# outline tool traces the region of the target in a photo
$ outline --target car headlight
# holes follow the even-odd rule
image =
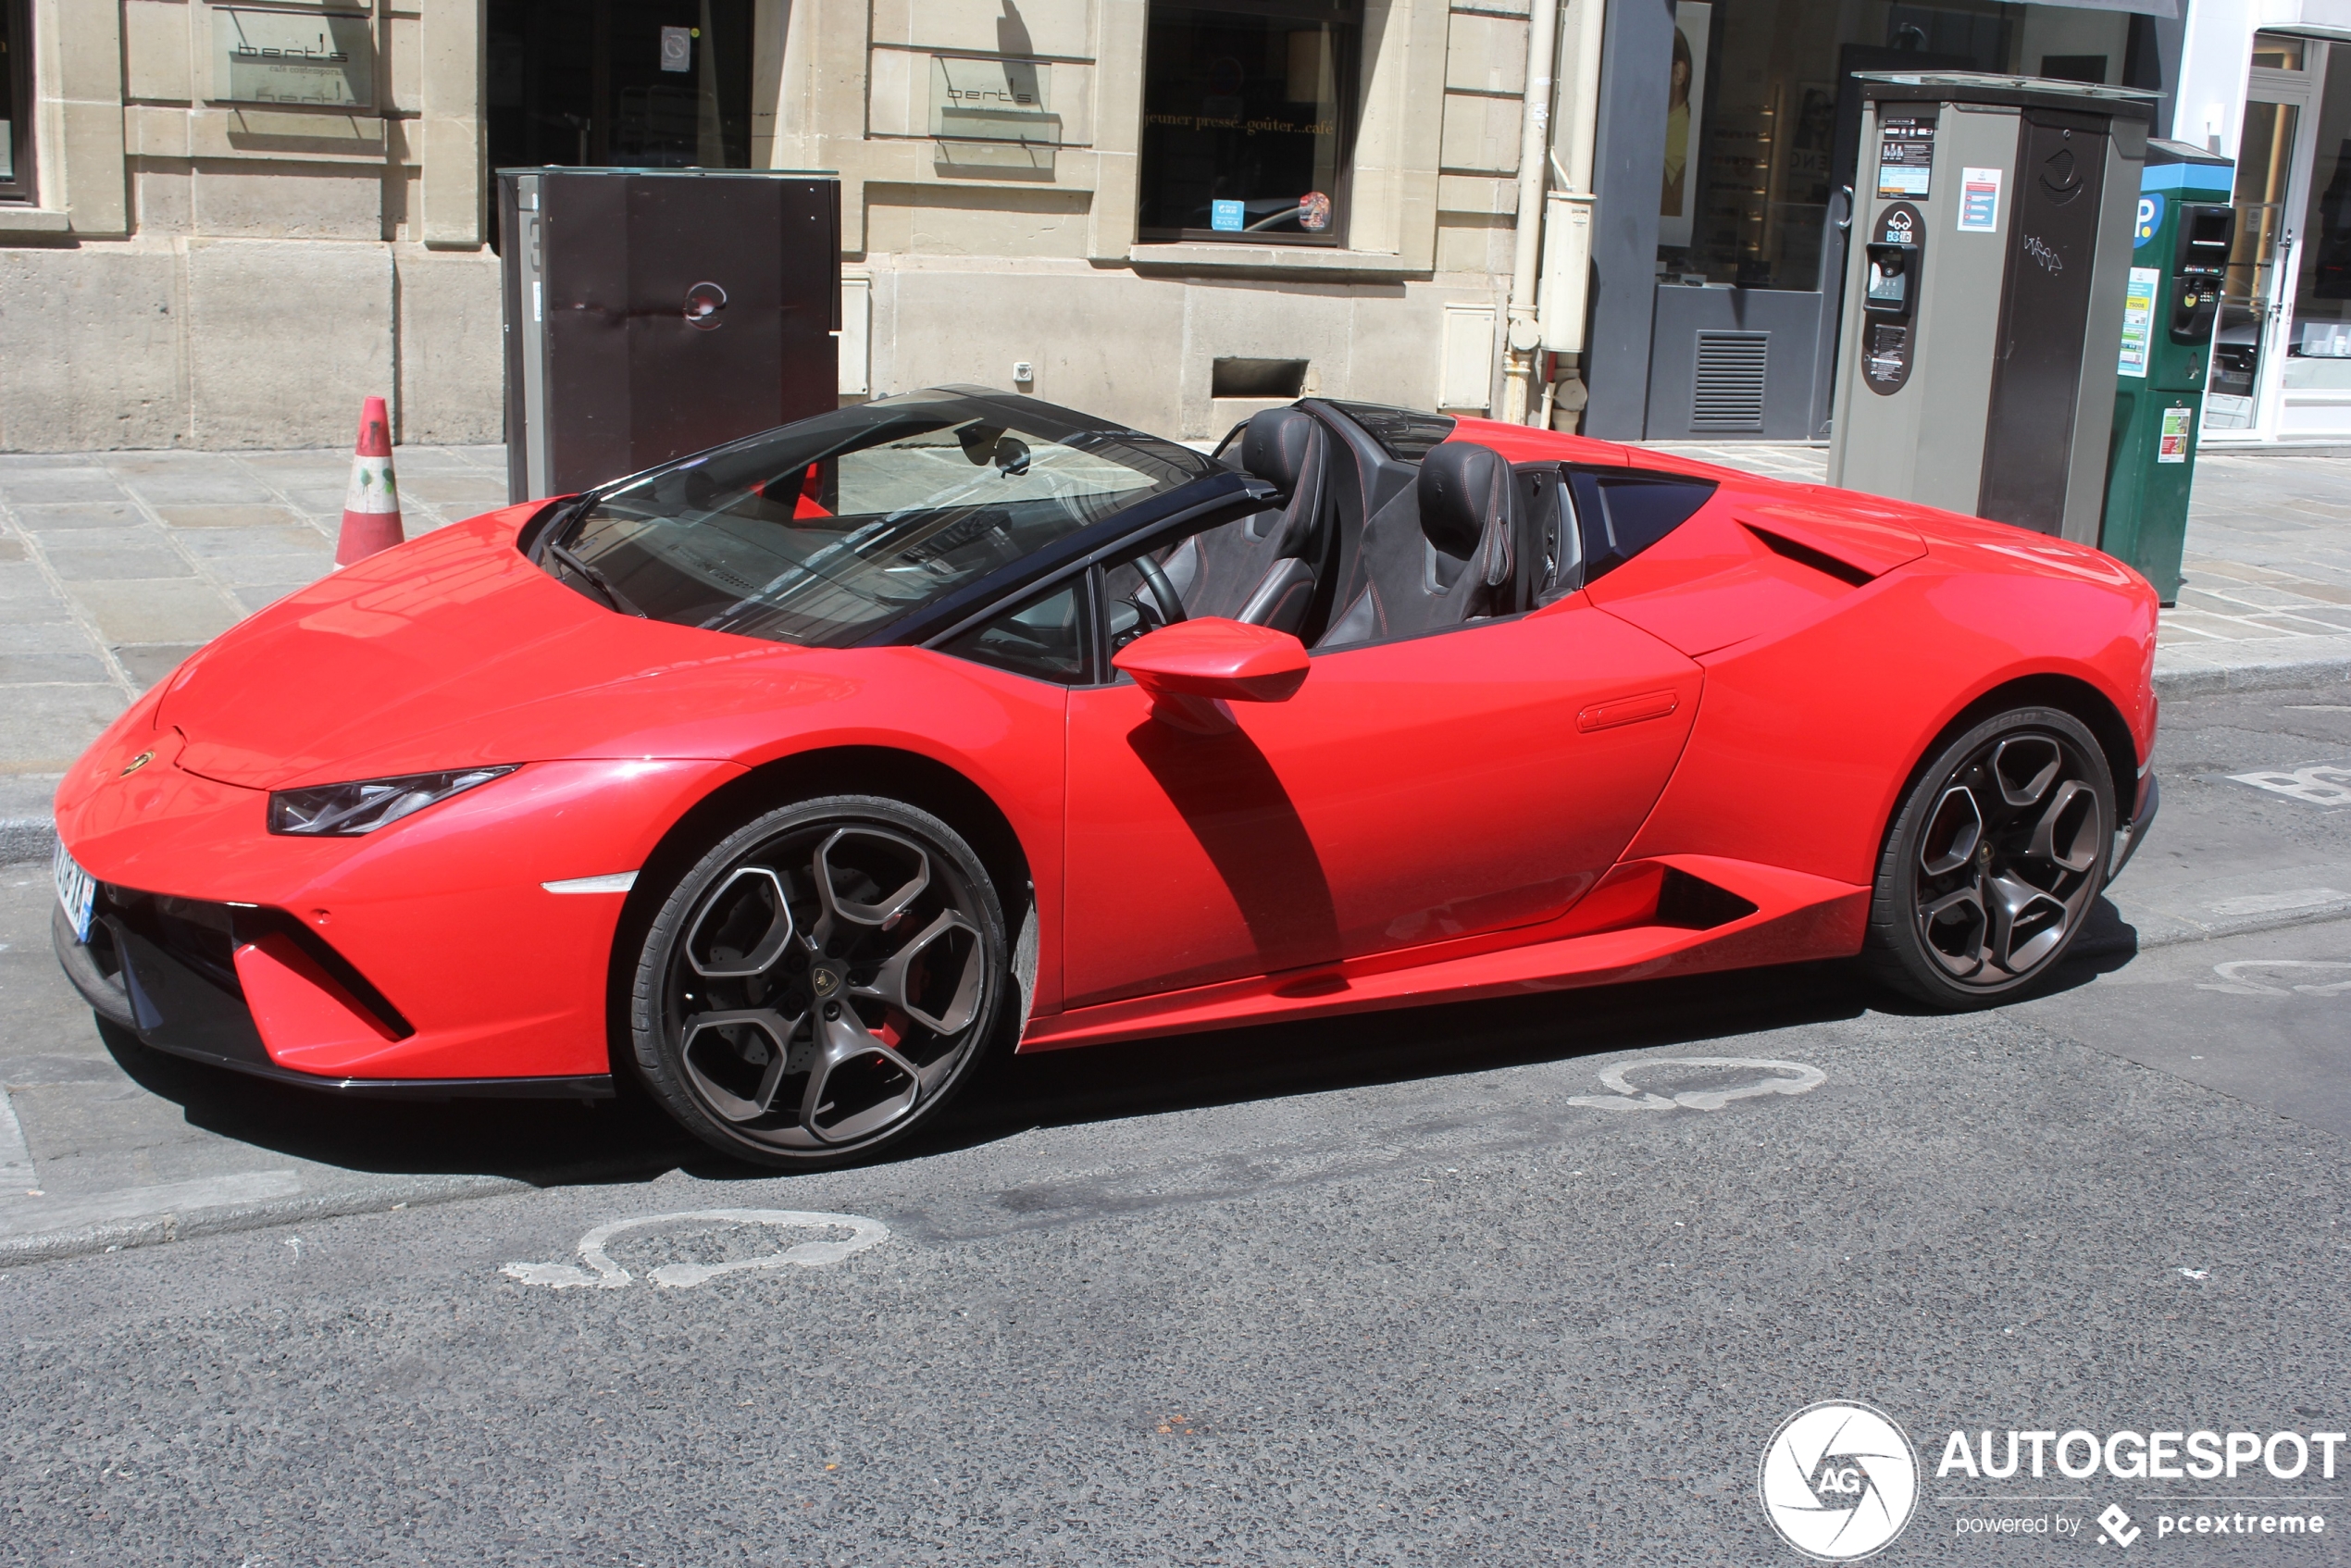
[[[368,833],[445,799],[516,770],[513,765],[367,780],[271,792],[267,824],[271,833],[311,836],[355,836]]]

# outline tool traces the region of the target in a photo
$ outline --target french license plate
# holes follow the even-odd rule
[[[90,936],[96,890],[94,879],[74,861],[60,843],[56,852],[53,869],[59,902],[74,928],[77,940],[86,944]]]

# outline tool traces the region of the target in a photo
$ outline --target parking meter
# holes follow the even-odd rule
[[[1965,512],[2092,544],[2098,539],[2114,392],[2113,344],[2121,321],[2152,93],[2085,83],[1966,72],[1861,73],[1863,154],[1844,296],[1828,480],[1833,484]]]
[[[2180,587],[2187,516],[2199,431],[2198,427],[2225,265],[2233,237],[2233,165],[2219,156],[2183,143],[2152,140],[2143,177],[2121,337],[2106,500],[2099,544],[2149,579],[2166,606],[2174,603]]]

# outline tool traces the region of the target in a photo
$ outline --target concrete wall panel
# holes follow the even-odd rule
[[[1094,51],[1094,0],[872,0],[870,34],[875,43],[908,44],[966,53],[1091,58]]]
[[[504,441],[503,307],[500,258],[487,252],[472,254],[434,253],[404,248],[394,252],[398,291],[400,396],[396,424],[397,439],[403,442],[450,444]]]
[[[1089,195],[1081,191],[873,183],[865,187],[868,203],[867,248],[870,253],[1019,257],[1082,257],[1086,253]]]
[[[92,248],[84,249],[0,249],[0,451],[61,451],[183,445],[190,426],[181,345],[179,258],[168,249]]]
[[[187,288],[194,444],[212,449],[332,446],[348,440],[364,395],[393,395],[393,268],[390,249],[377,244],[243,240],[190,241]]]
[[[193,218],[194,232],[210,236],[294,239],[380,240],[383,233],[383,184],[381,168],[222,160],[197,163],[193,182]]]

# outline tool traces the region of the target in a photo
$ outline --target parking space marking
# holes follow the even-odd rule
[[[5,1087],[0,1087],[0,1197],[14,1197],[38,1186],[35,1171],[22,1132]]]
[[[2266,770],[2226,776],[2233,781],[2321,806],[2351,805],[2351,765],[2317,765],[2290,771]]]
[[[567,1263],[508,1263],[501,1272],[517,1280],[559,1288],[584,1287],[616,1288],[628,1286],[634,1276],[609,1259],[604,1247],[616,1237],[629,1231],[673,1223],[734,1224],[824,1230],[847,1229],[852,1232],[849,1239],[809,1241],[762,1256],[717,1263],[675,1263],[656,1266],[649,1276],[658,1287],[690,1288],[725,1274],[747,1270],[829,1266],[890,1238],[888,1227],[870,1218],[839,1213],[763,1209],[715,1209],[640,1216],[601,1225],[582,1236],[575,1251],[588,1270]]]
[[[2242,960],[2213,965],[2222,983],[2199,982],[2196,989],[2234,995],[2284,997],[2298,994],[2316,997],[2332,997],[2351,993],[2351,978],[2327,983],[2295,983],[2289,986],[2258,977],[2252,972],[2261,970],[2316,971],[2351,971],[2351,961]]]
[[[1610,1110],[1673,1110],[1719,1111],[1734,1101],[1766,1095],[1801,1095],[1820,1087],[1825,1080],[1824,1071],[1809,1064],[1781,1059],[1710,1058],[1653,1058],[1620,1064],[1599,1073],[1599,1081],[1615,1094],[1570,1097],[1568,1103],[1587,1108]],[[1669,1097],[1635,1089],[1629,1080],[1630,1074],[1645,1069],[1669,1066],[1751,1070],[1773,1075],[1732,1089],[1680,1091]]]

